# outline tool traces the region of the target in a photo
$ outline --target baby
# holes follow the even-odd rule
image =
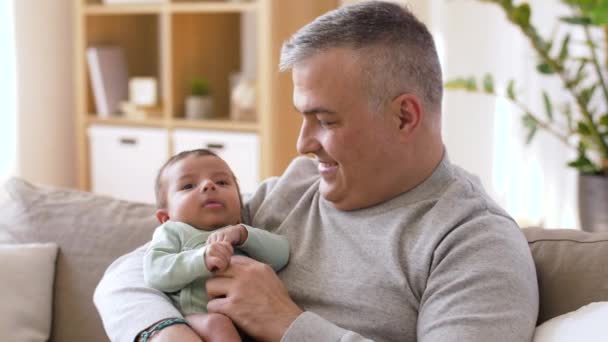
[[[276,272],[287,264],[289,256],[289,246],[286,238],[266,231],[241,224],[242,201],[235,177],[226,162],[209,150],[199,149],[179,153],[168,160],[159,171],[156,182],[157,218],[161,225],[155,230],[152,241],[144,255],[144,278],[147,285],[166,293],[185,317],[188,323],[204,341],[240,341],[239,333],[230,319],[224,315],[207,313],[206,307],[208,301],[204,282],[212,276],[214,271],[227,269],[233,252],[243,254],[270,265]]]

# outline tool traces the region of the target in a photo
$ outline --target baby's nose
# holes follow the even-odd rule
[[[205,181],[202,185],[201,189],[203,193],[209,190],[216,190],[215,183],[211,181]]]

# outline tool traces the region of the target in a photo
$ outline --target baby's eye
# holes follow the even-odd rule
[[[220,180],[215,183],[221,186],[226,186],[230,184],[226,181],[224,180]]]
[[[184,184],[181,188],[183,190],[188,190],[193,188],[194,186],[193,184],[189,183],[188,184]]]

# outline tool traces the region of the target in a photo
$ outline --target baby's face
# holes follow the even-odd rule
[[[191,155],[167,168],[164,173],[164,181],[167,191],[167,201],[169,220],[185,222],[199,229],[211,230],[228,225],[240,223],[240,202],[236,183],[228,166],[223,160],[213,156],[201,156]]]

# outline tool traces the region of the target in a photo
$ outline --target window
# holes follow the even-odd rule
[[[14,14],[13,1],[0,1],[0,42],[4,42],[0,46],[0,84],[0,102],[1,106],[0,115],[0,178],[4,178],[16,172],[17,126],[16,121],[17,117],[16,98],[17,94],[16,71],[16,55],[14,33]]]

